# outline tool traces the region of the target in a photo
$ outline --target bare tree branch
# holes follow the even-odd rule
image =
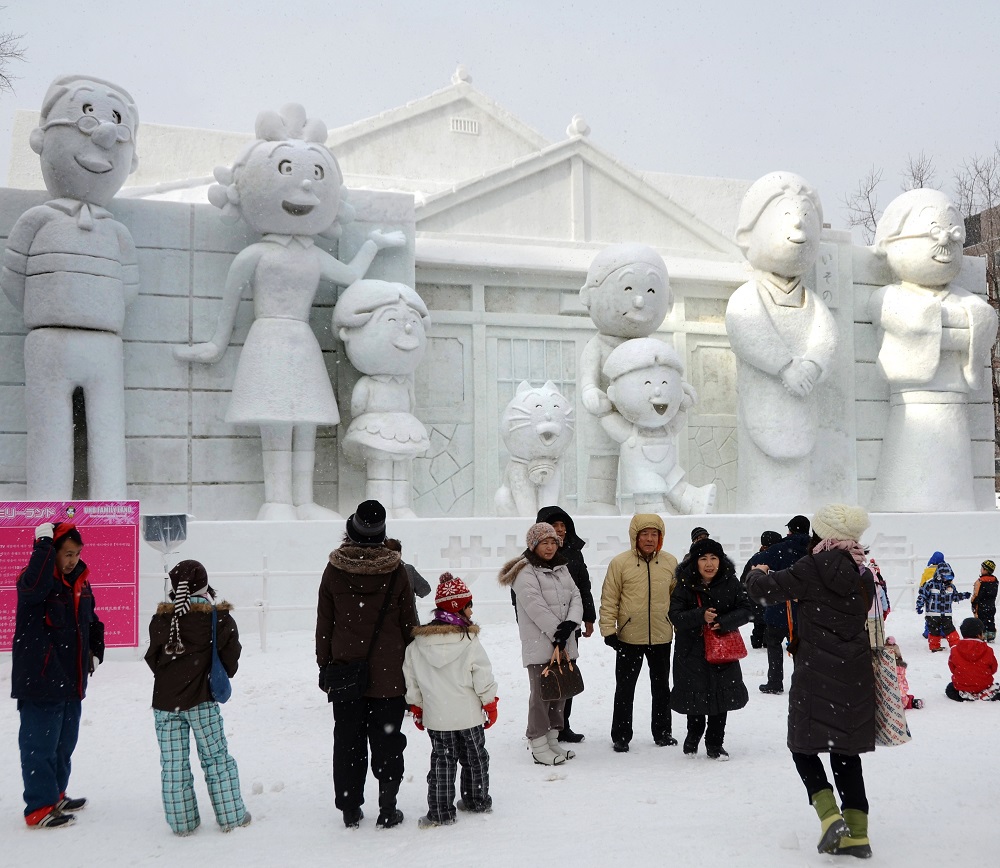
[[[907,158],[907,165],[903,172],[903,181],[901,188],[904,192],[908,190],[927,187],[937,189],[936,178],[936,169],[933,164],[933,158],[928,156],[921,150],[917,156],[909,154]]]
[[[865,245],[870,245],[874,239],[875,230],[880,213],[878,206],[877,188],[882,179],[883,169],[872,166],[871,170],[858,184],[856,191],[844,197],[842,203],[848,212],[848,223],[850,227],[857,227],[861,229]]]
[[[0,33],[0,93],[13,91],[13,82],[17,79],[10,71],[10,66],[13,61],[23,61],[25,57],[25,51],[20,44],[24,35],[15,34],[11,32]]]

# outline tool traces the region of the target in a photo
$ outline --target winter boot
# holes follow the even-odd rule
[[[839,843],[833,853],[835,855],[849,855],[859,858],[872,858],[872,852],[868,836],[868,815],[862,811],[855,809],[844,809],[843,817],[849,828],[849,835],[841,838]]]
[[[25,816],[25,821],[28,827],[34,829],[51,829],[67,827],[74,824],[76,820],[75,815],[61,812],[57,806],[46,806]]]
[[[562,747],[559,742],[559,731],[555,730],[549,730],[546,736],[548,744],[552,752],[563,757],[567,760],[573,759],[576,755],[574,751]]]
[[[566,757],[561,753],[557,753],[552,750],[547,736],[545,735],[530,740],[530,747],[535,764],[550,765],[560,765],[566,762]]]
[[[706,755],[708,759],[724,762],[729,761],[730,757],[727,751],[721,745],[717,746],[710,746],[706,744]]]
[[[943,650],[941,646],[941,637],[936,634],[928,635],[928,647],[931,652],[935,652]]]
[[[995,642],[996,636],[996,631],[991,631],[987,630],[984,635],[987,642],[991,643]]]
[[[814,794],[811,801],[821,822],[821,837],[817,845],[818,853],[833,853],[837,848],[841,839],[846,837],[850,834],[850,830],[837,806],[832,789],[827,788]]]
[[[376,821],[376,827],[380,829],[386,829],[394,827],[402,823],[404,818],[403,814],[396,806],[396,802],[400,781],[379,781],[379,807],[380,811]]]
[[[349,829],[356,829],[360,827],[360,822],[364,816],[363,811],[359,808],[354,808],[352,809],[346,809],[342,812],[344,825]]]
[[[958,632],[953,630],[945,637],[949,647],[954,647],[961,639],[961,638]]]

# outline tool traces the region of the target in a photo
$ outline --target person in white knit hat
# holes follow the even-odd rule
[[[868,807],[860,755],[875,749],[875,683],[866,620],[875,589],[872,574],[863,564],[864,554],[859,539],[869,525],[868,513],[858,505],[830,504],[820,508],[812,518],[812,551],[788,569],[770,572],[765,564],[753,569],[745,580],[751,597],[765,606],[798,599],[798,634],[790,646],[795,660],[789,699],[788,743],[797,769],[822,825],[818,851],[866,858],[872,854],[868,834]],[[819,755],[827,751],[841,802],[839,809]]]

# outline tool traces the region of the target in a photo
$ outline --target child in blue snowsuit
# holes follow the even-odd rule
[[[960,592],[953,586],[954,576],[952,568],[945,561],[937,565],[933,577],[925,582],[919,589],[916,600],[916,612],[922,615],[926,609],[925,619],[927,628],[928,647],[933,652],[942,651],[941,638],[945,638],[950,646],[957,644],[961,638],[955,628],[952,618],[952,604],[968,598],[972,595],[968,592]]]
[[[217,609],[216,644],[220,660],[230,678],[236,673],[241,649],[237,628],[227,602],[216,605],[205,567],[195,560],[183,560],[170,571],[173,603],[161,603],[149,624],[150,646],[144,658],[154,674],[153,704],[155,728],[161,752],[162,796],[167,822],[176,835],[191,835],[201,823],[190,764],[190,740],[192,731],[218,826],[225,832],[250,824],[251,818],[241,797],[237,763],[229,753],[218,702],[210,695],[209,676],[212,664],[212,608]]]

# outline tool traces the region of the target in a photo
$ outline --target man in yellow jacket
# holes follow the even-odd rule
[[[676,583],[677,558],[662,550],[665,528],[662,518],[655,514],[637,514],[631,519],[629,532],[632,548],[614,557],[609,565],[603,586],[599,621],[600,631],[606,643],[616,651],[616,687],[611,735],[615,752],[628,752],[633,733],[632,720],[635,687],[645,657],[649,668],[652,699],[651,733],[657,746],[677,745],[677,741],[672,735],[669,680],[670,652],[673,629],[668,617],[671,593]]]

